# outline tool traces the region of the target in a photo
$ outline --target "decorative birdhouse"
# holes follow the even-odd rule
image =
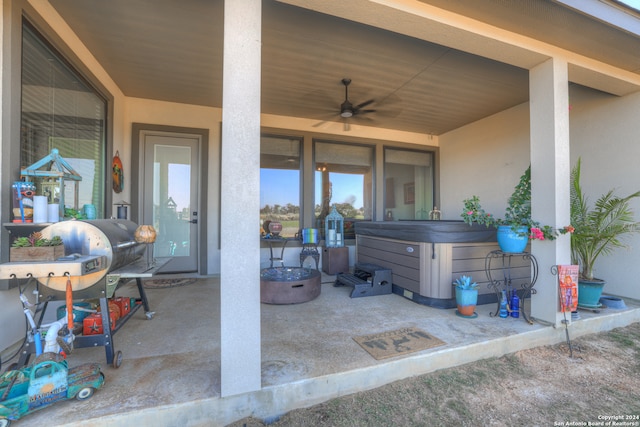
[[[343,217],[339,214],[334,204],[331,212],[325,219],[325,247],[344,247],[344,221]]]
[[[21,170],[21,176],[28,177],[34,177],[35,184],[40,194],[46,196],[48,203],[59,203],[59,217],[63,219],[65,212],[65,182],[70,181],[74,184],[73,194],[74,200],[66,202],[70,206],[78,210],[78,183],[82,178],[59,154],[59,149],[53,148],[50,154],[33,164]]]

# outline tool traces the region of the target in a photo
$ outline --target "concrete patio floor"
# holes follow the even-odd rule
[[[119,369],[107,366],[104,347],[77,349],[69,358],[70,367],[87,362],[100,362],[106,377],[105,385],[89,400],[63,402],[14,422],[16,426],[48,425],[53,426],[223,426],[247,416],[269,418],[297,408],[310,406],[336,397],[377,387],[397,380],[529,348],[566,341],[565,329],[536,323],[530,325],[523,319],[492,317],[488,314],[497,308],[494,304],[477,306],[478,318],[467,319],[457,316],[454,309],[445,310],[423,306],[395,294],[350,299],[351,287],[333,287],[333,276],[323,275],[322,294],[313,301],[291,305],[262,305],[262,389],[255,392],[220,398],[220,354],[219,277],[205,277],[190,285],[163,289],[147,289],[147,296],[155,316],[149,321],[141,309],[114,336],[114,348],[123,352],[123,362]],[[411,326],[419,328],[443,340],[446,345],[389,359],[375,360],[351,338]],[[580,310],[581,319],[573,322],[568,329],[571,338],[624,326],[640,321],[640,302],[626,299],[626,310],[603,309],[598,313]],[[133,281],[117,290],[117,296],[137,296]]]

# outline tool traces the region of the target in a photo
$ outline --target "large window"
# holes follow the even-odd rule
[[[373,162],[374,156],[373,147],[340,143],[324,142],[316,142],[314,151],[315,165],[315,211],[316,227],[324,232],[324,219],[330,212],[331,207],[335,205],[338,212],[345,218],[344,225],[345,238],[353,238],[353,222],[359,220],[371,220],[373,216]]]
[[[78,185],[77,198],[74,185],[70,182],[65,188],[64,200],[67,207],[80,209],[86,204],[95,205],[98,218],[104,216],[105,186],[106,175],[105,171],[106,143],[105,131],[106,123],[106,101],[49,45],[26,23],[23,27],[21,134],[21,147],[20,158],[21,168],[29,166],[49,155],[55,147],[61,156],[82,178]],[[42,194],[43,186],[39,186],[36,179],[37,193]]]
[[[434,161],[435,153],[427,148],[421,149],[369,141],[360,143],[354,138],[347,141],[337,141],[325,139],[313,139],[312,135],[290,136],[276,136],[263,134],[261,140],[260,220],[263,227],[265,221],[280,221],[283,226],[282,236],[293,237],[301,228],[308,227],[318,228],[323,239],[325,219],[334,206],[343,217],[345,240],[355,239],[354,225],[359,221],[403,220],[428,219],[435,202],[435,178]],[[376,158],[376,151],[381,153],[381,158]],[[312,170],[305,169],[305,165],[312,166]],[[270,230],[264,229],[265,235]]]
[[[271,136],[263,136],[261,140],[260,175],[260,214],[261,226],[265,234],[269,232],[268,228],[264,230],[265,221],[279,221],[283,227],[280,235],[284,237],[294,237],[300,228],[300,184],[301,140],[295,138]]]
[[[433,156],[431,152],[386,148],[385,152],[385,220],[420,220],[429,219],[429,213],[434,209],[434,181]]]

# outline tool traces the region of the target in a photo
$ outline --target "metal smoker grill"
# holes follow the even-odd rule
[[[47,262],[11,262],[0,265],[0,279],[20,279],[37,278],[39,299],[45,303],[42,313],[41,321],[49,301],[65,299],[67,281],[70,280],[74,299],[99,299],[103,328],[103,334],[76,336],[73,344],[74,348],[105,346],[107,363],[119,368],[122,360],[122,352],[114,352],[112,335],[143,305],[148,319],[153,318],[142,283],[141,278],[152,276],[162,264],[149,265],[143,256],[148,245],[136,241],[134,237],[137,226],[133,221],[110,219],[65,221],[52,224],[40,230],[44,238],[50,239],[54,236],[60,236],[65,246],[65,256],[55,261]],[[111,330],[109,317],[108,298],[112,297],[121,279],[136,279],[140,297],[129,313],[118,321],[115,327]],[[27,342],[22,350],[19,365],[25,365],[35,349]]]
[[[86,256],[105,256],[105,269],[72,278],[72,289],[75,297],[82,298],[100,298],[102,292],[117,284],[118,277],[113,277],[112,273],[123,267],[133,264],[141,258],[145,251],[146,245],[136,242],[134,236],[137,225],[130,221],[122,220],[102,219],[104,220],[66,221],[51,224],[41,231],[44,238],[50,239],[54,236],[60,236],[65,246],[65,258],[73,261],[73,257]],[[58,296],[64,295],[67,281],[67,277],[39,278],[41,284],[55,293],[62,293]]]

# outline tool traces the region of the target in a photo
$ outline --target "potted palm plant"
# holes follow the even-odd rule
[[[478,294],[478,285],[476,282],[472,282],[472,277],[464,275],[455,280],[453,284],[455,287],[455,291],[457,307],[457,314],[463,317],[467,317],[471,318],[476,317],[475,308],[477,304]]]
[[[614,249],[626,247],[621,238],[633,233],[640,231],[640,222],[635,221],[633,211],[630,205],[631,200],[640,196],[640,190],[625,197],[616,196],[612,189],[604,194],[590,207],[588,200],[582,189],[580,182],[581,162],[579,158],[576,165],[571,172],[571,188],[570,192],[571,214],[571,222],[574,228],[571,238],[572,263],[580,265],[580,272],[578,284],[578,307],[595,308],[600,306],[599,300],[606,281],[594,277],[594,269],[595,263],[599,256],[611,253]]]

